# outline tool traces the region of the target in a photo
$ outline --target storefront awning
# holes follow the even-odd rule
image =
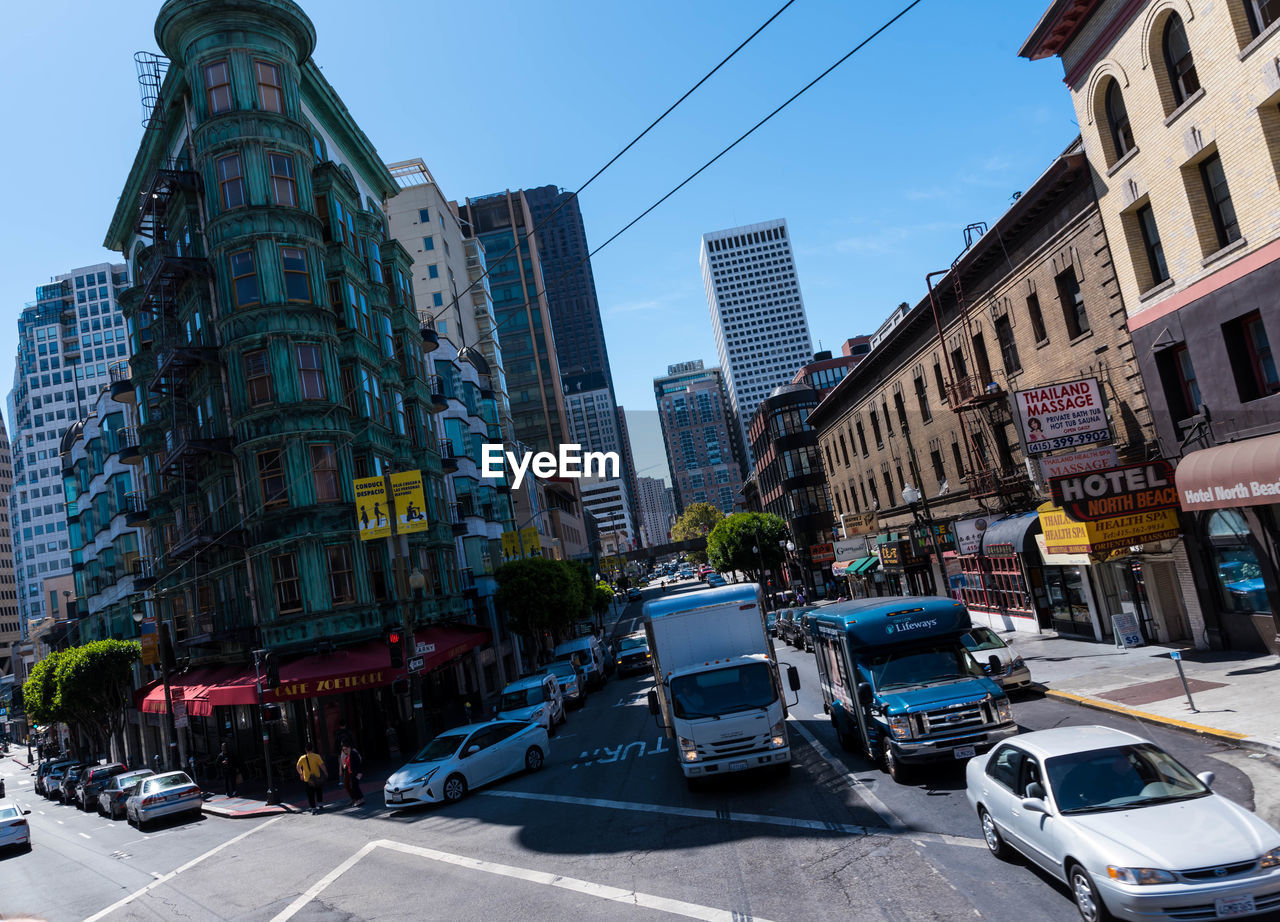
[[[987,556],[1010,557],[1017,553],[1023,553],[1034,548],[1033,535],[1040,529],[1038,512],[1034,511],[1002,518],[988,525],[982,536],[983,553]]]
[[[1175,479],[1182,510],[1212,509],[1280,503],[1280,432],[1193,452],[1182,458],[1175,471]]]
[[[863,575],[871,572],[880,566],[880,559],[878,555],[872,555],[857,561],[857,567],[851,571],[854,575]]]
[[[268,702],[329,695],[386,685],[406,674],[405,669],[391,669],[386,644],[378,639],[338,649],[331,653],[308,655],[280,664],[280,686],[264,693],[263,700]],[[256,675],[251,665],[208,667],[174,675],[170,682],[171,697],[184,699],[190,716],[211,717],[216,706],[253,705],[257,703]],[[426,673],[487,642],[491,636],[489,630],[462,626],[434,626],[418,630],[410,657],[421,656],[424,661],[421,672]],[[164,683],[157,682],[136,692],[135,700],[140,710],[150,713],[166,713]]]
[[[833,576],[838,577],[847,576],[862,558],[852,560],[836,561],[831,566]]]

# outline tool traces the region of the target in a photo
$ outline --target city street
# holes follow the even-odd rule
[[[375,792],[358,811],[340,800],[321,816],[302,814],[235,820],[208,816],[196,823],[161,824],[149,835],[30,795],[30,776],[9,759],[2,771],[13,799],[30,804],[34,851],[2,858],[4,914],[49,919],[257,919],[654,918],[670,914],[695,918],[948,920],[961,918],[1070,920],[1078,916],[1066,893],[1022,862],[1000,863],[988,855],[964,799],[960,767],[921,775],[920,784],[901,787],[857,757],[840,752],[822,709],[813,657],[782,645],[778,657],[798,667],[804,684],[790,716],[795,758],[790,779],[738,777],[706,791],[690,793],[645,704],[648,676],[612,680],[561,728],[542,772],[508,778],[449,807],[388,812]],[[1217,791],[1253,807],[1255,783],[1276,785],[1271,775],[1247,776],[1238,753],[1223,754],[1221,744],[1170,731],[1150,734],[1194,770],[1214,770]],[[1017,699],[1016,714],[1023,728],[1126,721],[1030,694]],[[615,625],[619,634],[633,629],[641,606],[633,602]]]

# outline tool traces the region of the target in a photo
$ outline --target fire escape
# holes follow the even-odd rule
[[[1025,468],[1015,462],[1009,435],[1012,413],[1002,371],[992,369],[985,341],[971,322],[969,301],[964,292],[960,264],[975,242],[988,230],[984,222],[967,226],[964,231],[966,248],[948,270],[929,274],[927,281],[931,306],[947,370],[946,398],[959,423],[966,461],[965,477],[970,495],[985,507],[989,501],[1004,511],[1014,511],[1035,487]],[[951,275],[956,322],[947,331],[943,324],[944,292],[934,287],[934,277]]]

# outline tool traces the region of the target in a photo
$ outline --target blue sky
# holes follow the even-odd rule
[[[948,266],[962,248],[965,224],[996,218],[1078,132],[1058,61],[1026,62],[1015,54],[1048,2],[927,0],[601,254],[593,264],[619,401],[628,409],[638,469],[650,475],[665,473],[650,382],[675,361],[717,361],[697,259],[703,232],[780,217],[788,218],[815,347],[837,349],[844,338],[873,330],[895,304],[923,297],[925,273]],[[646,5],[580,0],[423,3],[419,0],[304,0],[319,35],[315,58],[386,161],[422,156],[451,198],[551,183],[574,189],[781,5],[781,0],[654,0]],[[0,40],[0,122],[10,127],[0,160],[7,181],[0,333],[0,382],[11,387],[18,312],[50,276],[109,257],[100,245],[142,133],[133,51],[156,50],[152,33],[158,1],[45,0],[38,4],[11,4]],[[903,1],[800,0],[581,196],[589,242],[598,244],[899,10]]]

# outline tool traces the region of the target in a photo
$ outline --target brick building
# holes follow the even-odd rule
[[[966,228],[967,247],[949,270],[930,274],[930,294],[913,307],[899,307],[873,337],[874,348],[812,412],[837,518],[844,522],[845,540],[837,543],[837,573],[848,575],[854,594],[950,592],[966,600],[977,619],[999,628],[1036,631],[1046,627],[1101,640],[1112,633],[1111,616],[1132,610],[1144,621],[1148,635],[1167,639],[1187,636],[1178,600],[1164,592],[1148,600],[1153,572],[1171,568],[1167,544],[1148,544],[1119,558],[1052,552],[1044,543],[1038,510],[1049,498],[1041,467],[1027,456],[1012,393],[1064,382],[1097,379],[1118,460],[1142,460],[1152,448],[1153,429],[1125,322],[1125,313],[1083,149],[1077,139],[993,225]]]
[[[1054,0],[1019,52],[1030,59],[1060,57],[1082,134],[1132,331],[1135,356],[1150,399],[1161,454],[1175,464],[1184,538],[1175,559],[1197,645],[1280,651],[1277,616],[1280,606],[1280,380],[1269,339],[1280,333],[1280,119],[1280,6],[1260,0],[1235,0],[1196,7],[1184,1]]]

